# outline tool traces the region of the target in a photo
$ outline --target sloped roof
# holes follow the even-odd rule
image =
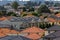
[[[58,31],[60,31],[60,25],[55,25],[47,29],[49,31],[50,30],[55,31],[53,30]]]
[[[6,20],[8,19],[5,17],[1,17],[0,19],[1,21]]]
[[[0,28],[10,28],[12,26],[7,24],[2,24],[0,21]]]
[[[11,22],[23,22],[27,23],[28,21],[28,23],[32,21],[32,20],[36,22],[40,19],[39,17],[31,16],[27,17],[12,17],[8,20]]]
[[[1,18],[0,16],[0,21],[2,21],[7,20],[11,18],[11,16],[6,16],[8,17],[3,16]]]
[[[30,27],[32,28],[27,28],[20,33],[38,33],[36,32],[43,33],[44,31],[44,30],[37,27]]]
[[[6,36],[2,38],[0,38],[0,40],[29,40],[31,39],[21,36]]]
[[[7,20],[3,20],[3,21],[0,22],[2,23],[9,23],[11,21]]]
[[[27,17],[23,18],[27,21],[25,22],[31,22],[31,21],[33,22],[36,21],[34,22],[39,22],[37,21],[41,18],[37,17],[33,16],[35,17]],[[32,21],[32,20],[33,20],[33,21]]]
[[[24,36],[31,39],[38,39],[42,37],[44,33],[44,30],[36,27],[30,27],[32,28],[28,28],[22,31],[21,33],[27,33],[27,35]],[[30,34],[28,34],[28,33],[29,33]]]
[[[56,19],[57,17],[54,15],[52,15],[48,17]]]
[[[52,40],[60,40],[60,37],[56,38]]]
[[[30,34],[24,37],[26,37],[32,39],[37,39],[41,38],[43,34],[39,34],[41,35],[35,33],[31,34],[33,33]]]
[[[44,37],[47,38],[56,38],[60,37],[60,31],[59,31],[52,33]]]
[[[13,34],[19,34],[21,33],[15,30],[11,30],[10,33]]]
[[[15,30],[11,30],[8,28],[0,28],[0,37],[3,37],[8,35],[11,34],[20,34],[20,32]],[[2,35],[3,36],[1,36],[1,35]]]
[[[10,33],[10,30],[7,28],[0,28],[0,33],[5,34],[5,36]],[[1,34],[0,37],[2,37]],[[4,35],[3,36],[4,38]]]
[[[60,17],[60,13],[59,13],[54,16],[59,17]]]
[[[60,20],[56,21],[59,22],[60,22]]]
[[[31,40],[31,39],[21,36],[16,37],[18,38],[12,39],[15,40]]]
[[[0,33],[0,37],[5,37],[7,35],[5,34]]]
[[[60,20],[60,17],[58,17],[55,15],[51,15],[50,18],[52,18],[56,20],[56,21],[59,20]]]
[[[50,22],[55,22],[57,21],[53,18],[48,18],[46,19]]]

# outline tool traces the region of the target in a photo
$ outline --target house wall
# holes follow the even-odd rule
[[[56,31],[45,31],[45,36],[55,32]]]
[[[49,35],[48,31],[45,31],[45,36],[48,35]]]
[[[60,25],[60,22],[49,22],[51,25],[54,23],[54,25]]]

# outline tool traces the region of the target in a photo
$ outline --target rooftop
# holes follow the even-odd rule
[[[54,16],[60,17],[60,13],[59,13]]]
[[[41,33],[40,35],[36,34],[30,34],[26,36],[27,38],[34,39],[38,39],[42,37]]]
[[[10,28],[11,26],[12,25],[4,24],[0,23],[0,28]]]
[[[32,28],[28,28],[22,31],[21,33],[26,33],[28,34],[24,36],[31,39],[35,39],[33,40],[41,38],[43,35],[45,31],[39,28],[35,27],[30,27]]]
[[[44,33],[44,30],[40,28],[34,26],[30,28],[27,28],[20,33]]]
[[[31,39],[21,36],[6,36],[2,38],[0,38],[0,40],[31,40]]]
[[[20,32],[15,30],[11,30],[8,28],[0,28],[0,37],[4,37],[10,34],[20,34]]]
[[[50,22],[55,22],[57,21],[53,18],[48,18],[46,19]]]
[[[1,22],[2,21],[8,19],[5,17],[0,17]]]
[[[52,40],[60,40],[60,37],[56,38]]]
[[[60,36],[60,31],[59,31],[52,33],[44,37],[47,38],[59,38]]]
[[[60,31],[60,26],[59,25],[55,25],[47,29],[49,31]]]

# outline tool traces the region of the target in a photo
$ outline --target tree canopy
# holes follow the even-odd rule
[[[18,16],[13,12],[8,12],[7,16]]]
[[[42,6],[41,4],[39,8],[38,9],[38,13],[50,13],[50,11],[48,7],[44,4]]]
[[[18,5],[19,6],[18,2],[14,1],[11,6],[13,7],[11,8],[17,9]]]
[[[28,12],[33,11],[34,11],[34,8],[32,7],[30,7]]]

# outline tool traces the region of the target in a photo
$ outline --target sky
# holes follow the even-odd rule
[[[19,3],[23,3],[25,1],[31,1],[36,2],[43,1],[41,2],[47,1],[51,1],[49,0],[0,0],[0,5],[3,5],[11,2],[12,1],[17,1]],[[54,0],[55,1],[60,1],[60,0]],[[52,1],[54,1],[52,0],[50,0]],[[20,2],[21,1],[23,2]]]
[[[17,1],[15,0],[0,0],[1,1]],[[21,1],[31,1],[29,0],[18,0]]]
[[[60,1],[60,0],[50,0],[53,1]],[[49,0],[44,0],[47,1],[51,1]]]
[[[0,0],[1,1],[17,1],[15,0]],[[29,0],[17,0],[20,1],[31,1]],[[60,1],[60,0],[50,0],[53,1]],[[51,1],[49,0],[43,0],[46,1]],[[35,0],[30,0],[33,1],[37,1]]]

